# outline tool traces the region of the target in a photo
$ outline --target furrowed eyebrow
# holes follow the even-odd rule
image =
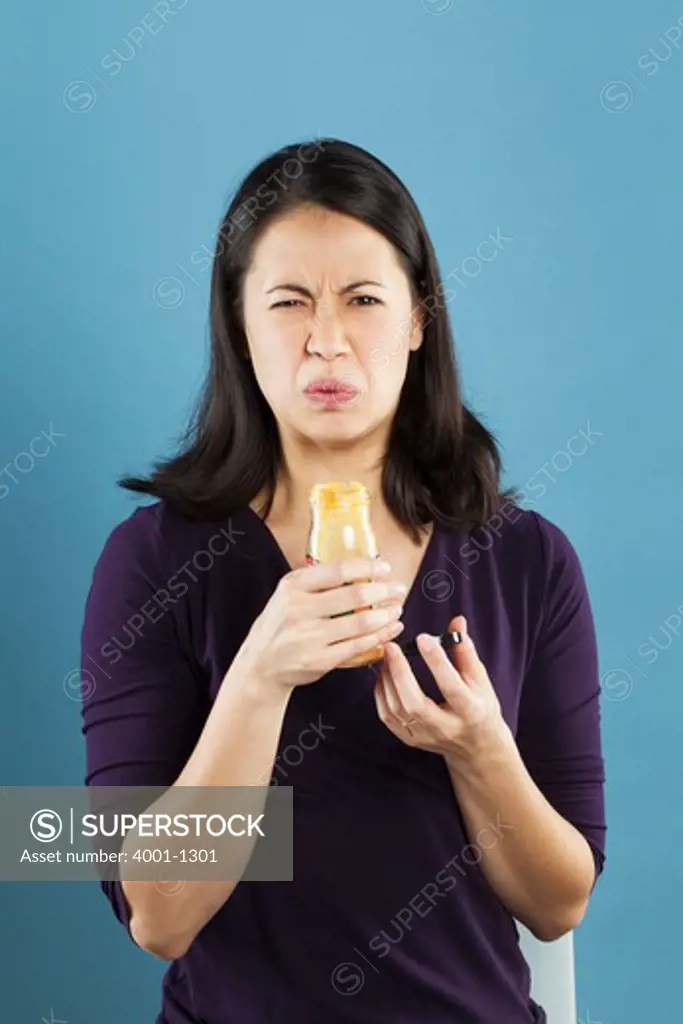
[[[295,283],[283,283],[267,290],[266,295],[278,290],[285,290],[300,294],[310,298],[314,297],[309,289]],[[368,285],[384,288],[385,286],[378,282],[370,280],[357,281],[347,285],[340,290],[339,294],[342,295]]]
[[[346,286],[341,290],[340,294],[345,294],[353,290],[369,285],[384,288],[385,286],[378,282],[370,280],[363,280],[354,282]]]

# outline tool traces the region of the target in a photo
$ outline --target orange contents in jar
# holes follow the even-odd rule
[[[307,564],[311,564],[356,558],[378,558],[377,542],[370,520],[370,501],[368,489],[362,483],[333,481],[313,486],[309,498],[311,518],[306,557]],[[375,663],[383,657],[383,647],[379,645],[358,655],[340,667],[358,667]],[[353,609],[340,614],[353,614]]]

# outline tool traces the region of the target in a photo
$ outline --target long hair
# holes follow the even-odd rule
[[[410,282],[414,304],[413,313],[423,324],[423,344],[411,352],[382,467],[382,497],[394,515],[416,539],[421,527],[433,520],[453,529],[470,529],[485,524],[509,496],[500,492],[501,459],[494,436],[463,403],[454,346],[436,256],[420,212],[405,185],[382,161],[362,148],[335,138],[287,146],[267,157],[249,173],[238,188],[221,223],[213,260],[210,303],[211,364],[197,405],[175,456],[156,463],[148,478],[124,477],[117,482],[126,489],[168,501],[188,517],[217,520],[265,495],[261,515],[269,515],[282,454],[275,418],[259,387],[249,358],[242,314],[242,286],[257,240],[271,221],[302,204],[314,204],[355,218],[381,233],[393,245]]]

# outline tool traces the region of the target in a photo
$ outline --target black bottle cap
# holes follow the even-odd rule
[[[461,643],[464,640],[462,634],[458,631],[445,631],[438,639],[440,645],[447,650],[451,647]],[[407,658],[421,656],[417,644],[416,639],[396,643]]]

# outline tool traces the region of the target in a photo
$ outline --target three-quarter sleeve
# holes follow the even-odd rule
[[[583,571],[576,552],[563,532],[543,517],[533,513],[540,534],[544,571],[542,605],[529,665],[523,682],[518,718],[517,741],[523,760],[532,777],[551,805],[585,837],[593,853],[597,878],[604,867],[606,830],[604,793],[605,776],[600,733],[600,691],[597,644],[593,617]]]
[[[180,645],[166,582],[165,554],[156,506],[139,508],[110,533],[95,567],[86,602],[81,637],[81,670],[83,682],[82,729],[86,746],[86,786],[170,786],[175,782],[196,745],[206,717],[204,690],[196,668]],[[131,912],[118,881],[100,881],[117,917],[129,930]]]

